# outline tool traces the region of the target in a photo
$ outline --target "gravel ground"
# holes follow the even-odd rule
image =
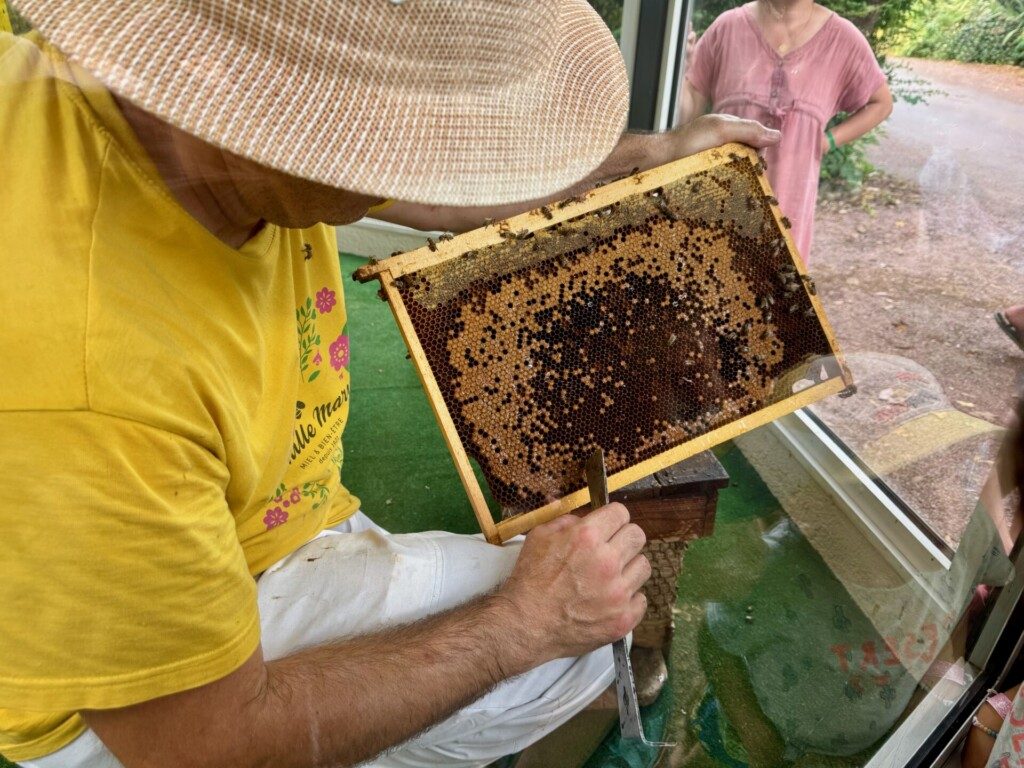
[[[819,203],[815,245],[810,267],[826,309],[844,349],[849,352],[879,352],[907,357],[932,372],[953,407],[992,424],[1006,424],[1013,395],[1024,381],[1024,357],[995,326],[993,312],[1024,301],[1024,129],[1024,69],[904,59],[904,68],[939,91],[924,105],[897,104],[880,145],[872,150],[871,159],[879,171],[856,195],[823,192]],[[953,545],[970,512],[929,487],[907,488],[919,513]],[[962,453],[952,449],[932,459],[952,475],[961,474]]]

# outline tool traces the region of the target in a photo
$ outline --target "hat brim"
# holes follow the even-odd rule
[[[559,48],[544,65],[494,88],[461,88],[457,82],[427,93],[392,87],[375,89],[373,81],[333,78],[334,68],[303,65],[300,57],[288,57],[286,46],[254,46],[194,11],[198,3],[173,3],[146,14],[135,0],[109,0],[101,5],[71,0],[21,0],[19,7],[51,42],[117,94],[180,129],[255,162],[298,177],[368,195],[439,205],[489,205],[536,199],[564,189],[587,175],[610,153],[624,130],[628,106],[628,85],[622,57],[606,25],[585,0],[565,0],[559,7]]]

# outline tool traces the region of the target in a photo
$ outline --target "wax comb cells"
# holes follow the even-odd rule
[[[796,268],[758,164],[749,154],[718,155],[720,160],[649,189],[639,175],[594,192],[587,212],[550,222],[552,206],[526,228],[519,216],[498,232],[499,240],[438,262],[404,270],[394,283],[463,447],[479,464],[495,499],[507,515],[533,510],[582,487],[581,468],[596,446],[604,449],[609,473],[620,472],[793,396],[794,390],[844,375],[816,308],[812,282]],[[609,204],[594,208],[602,194]]]

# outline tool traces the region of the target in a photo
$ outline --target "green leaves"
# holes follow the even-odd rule
[[[902,55],[985,63],[1024,65],[1024,0],[917,0],[904,32],[893,44],[893,52]]]
[[[299,337],[299,350],[300,374],[305,376],[310,366],[310,357],[315,349],[321,344],[321,337],[316,330],[317,311],[313,304],[311,297],[307,297],[305,304],[296,309],[297,332]],[[313,382],[320,372],[317,368],[306,378],[306,382]]]
[[[329,490],[326,481],[319,480],[304,483],[301,492],[302,496],[309,498],[313,501],[311,509],[314,510],[323,505],[329,498]]]
[[[868,174],[875,170],[873,165],[867,160],[867,147],[879,144],[879,130],[875,129],[857,140],[829,152],[822,159],[820,179],[854,189],[859,188]],[[840,123],[849,116],[841,112],[829,124],[830,128]]]

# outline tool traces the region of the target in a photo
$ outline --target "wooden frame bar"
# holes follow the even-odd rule
[[[469,251],[502,243],[502,231],[541,230],[575,217],[604,208],[631,194],[651,191],[691,174],[734,161],[739,156],[760,167],[758,154],[744,145],[730,144],[641,173],[628,176],[567,201],[533,211],[393,257],[361,267],[353,276],[360,281],[379,279],[434,413],[485,539],[498,545],[562,514],[584,507],[590,498],[585,487],[534,510],[495,523],[481,487],[396,285],[396,279],[456,258]],[[608,477],[609,489],[613,491],[837,392],[854,383],[814,290],[808,290],[808,295],[842,375],[809,387],[778,402],[614,474]],[[785,226],[777,204],[770,207],[798,273],[806,276],[806,268],[797,253],[790,229]],[[772,195],[765,173],[757,173],[764,196]]]
[[[382,286],[422,384],[426,392],[445,441],[452,456],[458,474],[486,539],[492,543],[501,543],[502,541],[467,454],[457,433],[452,419],[400,296],[395,288],[394,279],[386,269],[380,275]]]

